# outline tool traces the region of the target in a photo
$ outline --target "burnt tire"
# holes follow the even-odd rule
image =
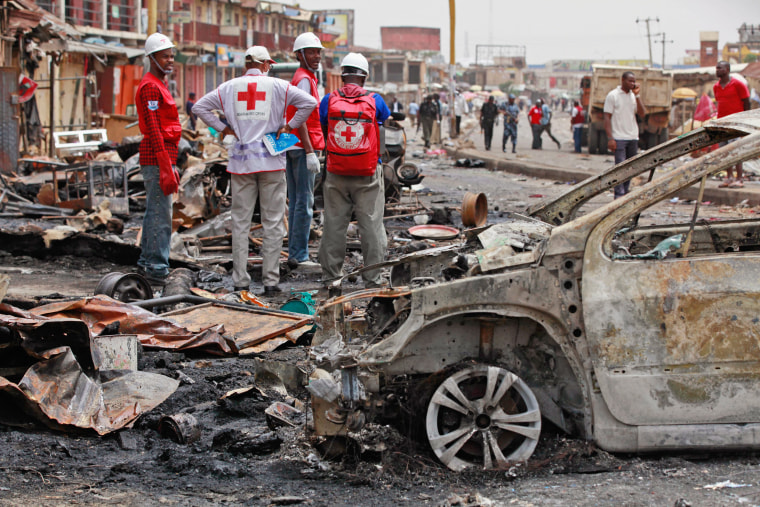
[[[541,430],[541,412],[538,401],[529,386],[518,375],[498,366],[474,363],[450,374],[437,387],[428,401],[425,420],[426,436],[433,451],[441,462],[454,471],[469,469],[502,469],[516,461],[526,461],[533,453],[537,445]]]

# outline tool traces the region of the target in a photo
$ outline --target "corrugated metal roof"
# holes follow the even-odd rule
[[[69,40],[56,40],[42,43],[38,46],[44,51],[63,51],[75,53],[86,53],[105,56],[123,56],[130,59],[139,56],[144,55],[144,49],[138,48],[132,48],[121,46],[115,46],[107,44],[87,43],[79,41]]]
[[[49,12],[37,6],[34,2],[30,2],[26,0],[11,0],[6,3],[11,7],[9,19],[9,29],[14,33],[20,31],[24,33],[39,28],[43,31],[62,38],[80,38],[84,35],[63,20]]]

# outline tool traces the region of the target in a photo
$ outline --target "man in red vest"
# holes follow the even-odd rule
[[[378,94],[367,92],[363,87],[369,72],[369,66],[365,57],[358,53],[348,53],[341,62],[341,73],[343,85],[340,89],[325,96],[319,106],[320,119],[326,142],[326,174],[324,184],[324,227],[319,249],[319,259],[322,269],[323,280],[327,281],[341,276],[346,253],[347,229],[353,213],[356,218],[360,235],[363,261],[366,267],[384,261],[387,245],[387,239],[383,223],[384,205],[384,185],[380,154],[379,126],[391,115],[388,106]],[[382,285],[381,269],[374,269],[362,273],[365,288],[376,288]]]
[[[573,107],[571,113],[571,128],[573,133],[574,145],[574,149],[575,153],[582,153],[582,130],[585,120],[584,111],[577,100],[573,102]]]
[[[288,235],[288,264],[292,267],[305,271],[319,271],[321,266],[309,259],[308,244],[313,214],[315,174],[319,174],[320,166],[316,151],[323,150],[325,145],[320,123],[317,108],[297,131],[300,142],[287,152],[286,176],[287,180],[289,230]],[[319,68],[323,46],[317,36],[309,31],[298,36],[295,40],[293,49],[300,64],[290,84],[308,93],[319,102],[317,74]],[[291,107],[288,111],[288,119],[292,118],[296,109]]]
[[[141,254],[137,264],[139,272],[155,285],[163,285],[169,272],[169,258],[172,227],[172,194],[177,192],[180,178],[175,168],[181,131],[177,106],[164,80],[174,69],[174,45],[168,37],[160,33],[155,33],[146,38],[145,53],[150,62],[150,70],[144,76],[138,86],[135,99],[138,115],[140,132],[144,135],[139,147],[139,159],[146,192],[146,197],[141,240]]]

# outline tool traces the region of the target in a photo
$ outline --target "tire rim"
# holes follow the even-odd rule
[[[451,375],[436,389],[428,405],[426,420],[426,431],[429,443],[436,455],[446,466],[455,471],[478,467],[484,469],[507,468],[510,463],[527,460],[535,450],[541,430],[541,415],[539,405],[531,390],[523,380],[516,375],[500,367],[477,365],[459,371]]]
[[[143,277],[137,274],[133,273],[124,274],[119,272],[112,272],[105,275],[99,282],[94,291],[95,295],[100,294],[104,294],[119,301],[128,303],[130,302],[151,299],[153,296],[152,288],[147,280]]]

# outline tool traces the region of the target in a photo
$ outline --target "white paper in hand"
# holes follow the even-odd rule
[[[263,141],[267,149],[271,155],[277,155],[296,144],[299,140],[296,135],[284,133],[280,134],[279,138],[275,138],[276,133],[269,133],[264,135]]]

